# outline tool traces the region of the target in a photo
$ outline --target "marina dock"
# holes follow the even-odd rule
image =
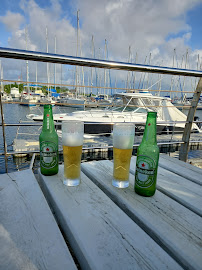
[[[67,64],[93,68],[124,70],[128,72],[145,72],[176,76],[184,76],[200,78],[196,87],[187,116],[178,112],[183,118],[172,118],[173,113],[169,114],[171,107],[176,110],[167,98],[154,95],[151,105],[151,94],[145,93],[147,97],[139,108],[144,107],[147,101],[151,111],[161,108],[166,108],[169,117],[160,127],[163,135],[157,137],[158,144],[161,152],[168,153],[180,150],[179,160],[160,154],[159,165],[157,179],[157,190],[153,197],[141,197],[134,192],[134,176],[136,169],[136,150],[142,139],[136,132],[129,176],[130,184],[127,189],[118,189],[112,186],[113,172],[113,162],[109,158],[112,154],[112,136],[98,138],[90,136],[85,138],[83,152],[81,170],[81,184],[76,187],[68,187],[63,184],[63,178],[64,170],[63,165],[59,164],[59,173],[52,176],[45,176],[41,174],[38,165],[34,175],[31,169],[35,155],[39,153],[38,144],[38,134],[30,130],[31,135],[37,135],[37,139],[22,139],[16,136],[15,149],[10,150],[11,144],[7,146],[6,135],[7,127],[30,127],[34,124],[12,123],[5,123],[2,103],[0,98],[3,140],[3,151],[6,174],[1,174],[0,189],[0,201],[1,205],[0,216],[0,269],[5,270],[46,270],[65,269],[108,270],[178,269],[202,270],[202,180],[201,176],[202,170],[186,162],[189,150],[201,149],[201,130],[195,123],[201,124],[201,121],[194,120],[196,109],[202,89],[202,72],[198,70],[190,70],[158,66],[145,65],[69,56],[4,48],[0,48],[0,57],[32,61],[45,62],[55,64]],[[30,169],[8,173],[8,157],[25,153],[34,154],[30,164]],[[113,121],[104,112],[105,124],[111,125]],[[139,102],[141,93],[132,93],[133,97]],[[137,121],[138,112],[134,119],[142,126],[144,122],[142,118]],[[103,153],[99,162],[94,153],[98,154]],[[120,95],[128,96],[128,92]],[[88,116],[85,123],[90,122]],[[79,116],[81,121],[84,113]],[[121,122],[127,122],[124,117]],[[175,135],[173,130],[180,133]],[[95,122],[94,129],[99,122]],[[61,143],[59,149],[62,154]],[[160,103],[156,104],[157,99]]]
[[[109,161],[95,161],[82,163],[81,184],[77,187],[68,187],[63,185],[63,166],[60,165],[59,173],[54,176],[44,176],[39,173],[34,176],[31,170],[26,170],[2,175],[0,186],[1,215],[1,225],[0,230],[1,238],[0,261],[1,269],[7,270],[24,269],[107,269],[187,269],[198,270],[202,269],[202,230],[201,226],[202,220],[202,170],[191,165],[166,156],[162,154],[160,158],[157,181],[157,191],[153,197],[141,197],[134,192],[135,157],[132,158],[130,170],[130,187],[125,189],[117,189],[111,185],[113,168],[113,163]]]
[[[84,160],[91,154],[91,160],[94,159],[96,160],[96,155],[98,154],[104,159],[111,159],[113,154],[112,149],[113,142],[112,140],[112,136],[100,136],[92,136],[84,137],[83,154]],[[32,157],[33,152],[39,153],[39,143],[38,138],[34,140],[32,139],[15,139],[13,143],[13,149],[15,157],[20,157],[28,155]],[[158,135],[158,145],[161,153],[170,153],[174,156],[176,151],[177,153],[180,149],[182,135],[174,135],[173,139],[170,135]],[[202,141],[201,134],[196,133],[192,135],[189,147],[190,147],[190,150],[202,150]],[[137,151],[137,146],[141,143],[142,137],[136,135],[133,150],[134,155]],[[200,166],[202,166],[202,162],[201,158],[197,159],[193,158],[188,162],[192,162],[193,166],[196,162]],[[62,149],[61,138],[59,141],[59,149],[62,154]]]

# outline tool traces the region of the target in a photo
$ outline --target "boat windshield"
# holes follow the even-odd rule
[[[128,112],[143,113],[147,113],[147,109],[139,107],[140,108],[137,108],[133,106],[128,106],[125,108],[126,107],[124,106],[120,106],[122,107],[117,107],[111,110],[113,111],[122,112],[123,110],[125,111],[123,112]],[[123,109],[126,108],[124,109],[126,110]]]

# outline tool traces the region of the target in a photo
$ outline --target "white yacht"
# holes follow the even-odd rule
[[[122,122],[134,122],[136,126],[136,135],[142,134],[146,120],[148,111],[157,111],[157,132],[159,133],[182,132],[184,128],[187,116],[184,114],[173,105],[170,98],[155,96],[149,93],[121,93],[116,95],[122,98],[123,102],[123,106],[118,107],[114,109],[107,109],[103,110],[93,109],[85,111],[77,111],[70,113],[66,113],[54,114],[54,122],[61,122],[65,120],[79,120],[84,121],[85,127],[85,133],[90,134],[100,134],[111,133],[112,129],[113,123]],[[26,117],[35,121],[43,121],[43,115],[37,115],[31,114]],[[199,132],[200,130],[196,124],[193,124],[192,131]]]
[[[85,102],[85,100],[80,98],[66,97],[67,98],[62,98],[60,99],[60,103],[64,104],[64,106],[69,106],[75,108],[84,108]]]
[[[14,102],[15,101],[19,101],[21,96],[20,91],[19,93],[19,88],[15,87],[12,87],[11,90],[10,94]]]
[[[55,99],[51,96],[47,96],[41,95],[40,98],[39,103],[42,103],[38,105],[44,106],[42,105],[46,104],[47,104],[47,103],[52,105],[53,107],[56,103],[56,100],[53,100]]]
[[[39,101],[39,96],[34,94],[32,94],[26,93],[28,94],[23,94],[21,98],[21,102],[20,105],[27,106],[36,106],[36,102],[37,104]]]

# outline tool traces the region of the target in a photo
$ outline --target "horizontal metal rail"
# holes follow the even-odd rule
[[[7,152],[8,157],[9,155],[26,154],[34,154],[34,153],[38,154],[41,152],[38,150],[32,150],[28,151],[11,151]],[[113,145],[108,145],[104,146],[100,146],[84,147],[82,149],[83,151],[88,150],[94,150],[99,149],[97,150],[112,149],[113,147]],[[157,142],[158,145],[168,145],[181,144],[184,142],[182,141],[175,141],[169,142],[169,141],[167,142]],[[199,139],[198,141],[194,140],[195,141],[190,141],[190,143],[202,143],[202,139],[201,142]],[[137,147],[141,144],[139,143],[135,144],[134,143],[133,147]],[[63,153],[62,147],[60,150],[59,148],[59,153]],[[3,156],[4,154],[5,153],[0,153],[0,156]]]
[[[174,68],[157,66],[145,65],[129,63],[103,60],[79,57],[70,56],[55,54],[46,53],[33,51],[29,51],[16,49],[6,48],[0,47],[0,57],[7,58],[26,60],[36,61],[41,62],[47,62],[51,63],[64,64],[82,66],[107,69],[124,70],[131,71],[144,72],[174,75],[189,76],[198,77],[202,77],[202,71],[196,70],[191,70]]]
[[[41,121],[39,121],[35,123],[5,123],[4,126],[23,126],[25,127],[34,126],[32,127],[37,126],[42,126],[43,124],[43,122]],[[181,124],[186,123],[184,124],[189,123],[188,121],[163,121],[161,122],[157,121],[157,124],[176,124],[180,123]],[[115,123],[113,122],[101,122],[98,124],[104,125],[109,124],[113,125]],[[145,122],[140,122],[134,121],[136,122],[131,122],[135,124],[135,125],[140,124],[141,124],[145,125],[146,120]],[[86,123],[84,124],[97,125],[97,123],[89,122],[85,122]],[[58,123],[58,122],[54,124],[56,125],[54,126],[61,126],[62,124],[63,123]],[[191,123],[202,123],[202,121],[193,121],[193,122],[189,122]],[[1,122],[0,125],[1,126],[2,126]]]
[[[171,75],[188,76],[201,78],[194,93],[194,98],[192,101],[190,109],[188,116],[189,121],[185,121],[186,124],[182,142],[176,142],[176,143],[180,144],[184,144],[184,149],[186,149],[182,151],[182,157],[179,159],[186,161],[190,136],[191,125],[193,122],[193,118],[199,99],[202,87],[202,70],[191,70],[175,68],[146,65],[128,63],[103,60],[78,57],[62,55],[46,53],[39,52],[33,51],[28,51],[15,49],[5,48],[0,47],[0,57],[6,58],[10,58],[14,59],[35,61],[42,62],[73,65],[90,67],[99,68],[121,70],[143,72],[163,74]],[[7,168],[7,161],[6,156],[11,154],[7,152],[6,143],[4,143],[4,150],[6,166]],[[11,124],[5,124],[2,117],[2,125],[3,132],[5,126],[11,126]],[[101,149],[108,148],[102,145]],[[2,109],[2,103],[0,97],[0,104]],[[168,145],[168,142],[164,143]],[[171,142],[171,144],[175,143],[175,142]],[[16,152],[12,153],[16,155]],[[3,115],[3,110],[1,114]],[[95,147],[91,149],[96,149]]]
[[[78,106],[89,107],[91,106],[88,106],[88,103],[79,103],[75,104],[67,103],[61,103],[57,102],[53,105],[60,106],[67,106],[69,107],[77,105]],[[124,105],[109,104],[95,103],[95,105],[98,105],[97,108],[101,107],[103,108],[108,107],[110,108],[115,106],[118,107],[123,107]],[[163,107],[169,108],[169,107],[173,108],[173,105],[147,105],[147,107],[154,108],[165,108]],[[23,104],[27,105],[29,103],[17,101],[4,101],[1,103],[8,104],[19,104],[23,105]],[[176,108],[190,109],[191,105],[181,104],[182,105],[178,104],[180,105],[175,105]],[[45,102],[35,102],[34,105],[47,105],[45,104],[51,105],[51,103]],[[133,104],[135,105],[128,105],[127,107],[145,108],[145,106],[141,105],[137,105]],[[200,105],[196,106],[199,107],[200,107]]]
[[[75,87],[85,88],[106,89],[121,90],[121,91],[125,90],[130,91],[130,92],[135,90],[135,91],[139,92],[138,91],[148,90],[150,92],[159,92],[159,91],[159,89],[130,89],[122,87],[123,88],[113,87],[101,86],[87,85],[73,84],[55,83],[51,83],[41,82],[31,81],[15,80],[1,79],[0,81],[3,82],[11,83],[26,84],[35,84],[39,86],[43,85],[46,86],[51,86],[56,87],[54,86],[64,87],[68,87],[77,88]],[[194,89],[193,91],[179,90],[163,90],[161,89],[160,91],[163,92],[168,93],[166,92],[173,93],[194,93]],[[30,87],[35,88],[38,86],[30,86]],[[61,91],[60,92],[61,94]]]

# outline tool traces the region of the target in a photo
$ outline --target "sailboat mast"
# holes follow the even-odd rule
[[[56,91],[56,85],[55,87],[56,81],[56,64],[54,64],[54,87]],[[55,42],[55,55],[57,53],[56,44],[56,35],[54,40]]]
[[[127,85],[126,89],[127,87],[127,92],[129,92],[130,84],[129,86],[130,82],[130,71],[128,71],[127,76]],[[131,46],[129,46],[129,52],[128,63],[130,63],[131,59]]]
[[[148,89],[149,85],[150,74],[148,72],[147,77],[147,85],[146,89]],[[147,64],[151,65],[151,53],[150,51],[149,59],[149,63]]]
[[[133,89],[135,89],[136,73],[137,72],[134,72],[134,76],[133,85]],[[137,63],[138,55],[136,51],[135,63]]]
[[[92,92],[93,80],[93,69],[91,66],[91,94],[92,96]],[[94,37],[92,34],[92,58],[94,58]]]
[[[77,10],[77,44],[76,55],[78,58],[79,43],[79,10]],[[76,91],[75,95],[76,93],[76,99],[78,95],[78,86],[77,88],[78,84],[78,67],[76,64]]]
[[[29,66],[28,65],[29,63],[27,59],[26,64],[26,77],[27,83],[28,95],[30,91],[29,84]],[[27,27],[26,25],[25,32],[26,46],[26,50],[28,50],[28,43],[27,45],[28,41],[28,36]]]
[[[106,82],[106,69],[104,69],[104,94],[105,96]],[[107,58],[107,47],[106,38],[105,41],[105,61]]]
[[[174,77],[172,75],[171,81],[171,85],[170,98],[173,99],[174,99],[173,92],[172,94],[173,88]],[[172,67],[174,68],[175,64],[175,60],[176,50],[174,47],[173,59],[173,63]]]
[[[186,52],[185,63],[185,69],[187,69],[187,65],[188,55],[188,48]],[[186,95],[184,94],[185,82],[185,76],[184,78],[182,92],[183,90],[183,96],[184,96],[183,98],[184,100]]]
[[[82,77],[82,86],[83,86],[80,92],[80,94],[82,94],[85,98],[85,79],[84,68],[82,65],[81,69]],[[78,33],[80,48],[80,55],[82,58],[82,46],[80,32],[80,27],[78,23]],[[79,77],[79,81],[81,82],[81,77]],[[80,76],[80,71],[79,74]]]
[[[36,88],[35,92],[37,89],[37,74],[38,76],[37,71],[37,61],[36,63],[36,86],[35,90]]]
[[[49,96],[49,64],[47,61],[47,75],[48,89],[48,98]],[[48,54],[48,29],[46,25],[46,51]]]
[[[141,75],[139,82],[138,89],[139,90],[142,82],[142,78],[143,74],[142,72]],[[145,58],[144,64],[146,64],[147,60],[147,55]],[[145,75],[145,74],[144,73],[144,75]],[[144,79],[143,78],[143,80],[144,80]]]

